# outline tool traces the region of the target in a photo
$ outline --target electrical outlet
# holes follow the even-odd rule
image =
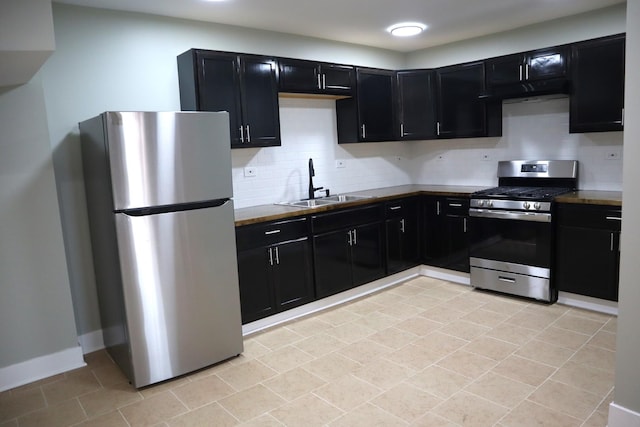
[[[244,170],[244,176],[247,177],[256,177],[257,175],[257,171],[255,167],[245,167]]]
[[[338,168],[346,168],[346,160],[340,160],[340,159],[335,161],[335,167]]]
[[[492,158],[491,154],[487,153],[483,153],[481,156],[481,160],[484,161],[488,161],[492,160]]]
[[[605,154],[605,159],[612,160],[619,160],[620,156],[620,152],[618,151],[607,151]]]

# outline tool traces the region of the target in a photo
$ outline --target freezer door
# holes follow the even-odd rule
[[[218,207],[142,216],[129,216],[124,213],[116,213],[116,225],[128,330],[133,371],[132,381],[137,388],[190,372],[240,354],[243,350],[233,210],[233,204],[230,200]]]
[[[153,206],[160,206],[228,198],[232,197],[231,161],[228,116],[227,112],[105,112],[103,118],[105,127],[114,207],[115,211]]]

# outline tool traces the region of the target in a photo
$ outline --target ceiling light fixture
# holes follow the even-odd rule
[[[387,28],[387,31],[393,35],[399,37],[405,37],[414,36],[419,34],[423,32],[427,27],[427,25],[421,23],[415,22],[404,22],[395,24]]]

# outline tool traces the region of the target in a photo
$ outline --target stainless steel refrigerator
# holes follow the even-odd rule
[[[226,112],[107,112],[80,123],[81,145],[94,265],[105,347],[136,388],[169,379],[213,364],[242,353],[243,347],[236,254],[228,116]]]

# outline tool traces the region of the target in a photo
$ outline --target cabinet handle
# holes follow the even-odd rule
[[[267,231],[263,234],[267,235],[271,235],[280,233],[281,231],[280,229],[276,229],[276,230]]]
[[[401,122],[400,127],[400,136],[403,137],[404,137],[405,133],[404,132],[404,126]]]
[[[437,210],[437,215],[439,216],[441,212],[440,205],[440,201],[437,201],[437,206],[436,204]]]
[[[529,64],[526,64],[525,67],[525,80],[529,80]]]
[[[608,216],[607,215],[606,220],[611,220],[620,221],[623,219],[620,217],[616,217]]]
[[[352,230],[349,230],[348,233],[348,243],[351,247],[353,245]]]
[[[273,263],[273,255],[272,248],[269,248],[269,261],[271,266],[275,265]]]
[[[250,128],[248,124],[246,126],[247,139],[247,143],[251,143],[250,130]]]
[[[612,231],[610,234],[610,251],[613,252],[614,250],[614,234]]]
[[[240,142],[242,143],[246,142],[244,140],[244,127],[242,126],[240,126]]]
[[[357,245],[357,230],[354,229],[353,232],[353,244],[356,245]]]
[[[393,211],[398,210],[402,208],[402,206],[393,206],[389,208],[389,209]]]
[[[624,126],[625,110],[625,108],[622,108],[621,121],[621,126],[625,127]]]
[[[365,124],[362,124],[361,129],[362,127],[362,138],[365,139],[366,137],[366,128]]]
[[[402,219],[400,222],[401,227],[400,230],[403,233],[405,233],[405,219]]]
[[[275,256],[276,264],[280,265],[279,256],[279,248],[277,247],[275,247]]]
[[[463,232],[466,233],[467,233],[467,218],[463,218]]]
[[[522,81],[523,79],[523,67],[521,63],[519,66],[519,81]]]
[[[452,207],[462,207],[462,204],[460,203],[449,203],[449,206]]]
[[[326,89],[326,74],[323,74],[322,77],[322,89]]]
[[[440,136],[440,124],[439,120],[436,124],[437,128],[437,133],[436,131],[437,136]]]
[[[321,76],[318,72],[317,77],[317,85],[318,89],[322,89],[321,78]]]

